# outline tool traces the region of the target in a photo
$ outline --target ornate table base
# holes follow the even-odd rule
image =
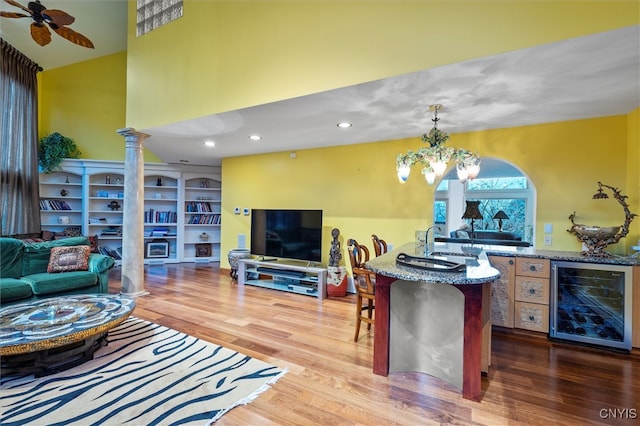
[[[0,310],[0,342],[1,370],[2,374],[33,374],[37,377],[48,375],[73,367],[92,359],[95,351],[106,344],[108,331],[127,319],[135,307],[134,299],[115,294],[94,294],[57,297],[8,306]]]
[[[101,334],[90,337],[82,341],[69,344],[59,347],[28,353],[2,357],[0,369],[3,375],[8,374],[18,374],[23,375],[34,374],[35,377],[41,377],[60,372],[79,365],[85,362],[93,359],[94,352],[98,349],[107,345],[107,333],[101,333]]]

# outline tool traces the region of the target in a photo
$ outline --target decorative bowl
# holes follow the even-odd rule
[[[610,227],[586,226],[577,226],[574,228],[576,233],[582,236],[587,237],[591,239],[598,240],[606,240],[615,236],[620,230],[620,226]]]

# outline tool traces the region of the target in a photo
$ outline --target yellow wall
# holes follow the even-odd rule
[[[127,126],[143,130],[151,127],[379,79],[409,72],[636,24],[640,21],[640,4],[636,1],[433,1],[214,1],[184,0],[184,17],[140,37],[135,36],[135,1],[129,0]]]
[[[128,52],[43,72],[40,76],[40,136],[56,130],[76,140],[84,158],[123,160],[125,143],[115,130],[124,127],[149,127],[307,94],[554,41],[639,24],[640,3],[636,1],[551,2],[547,1],[409,1],[405,2],[319,1],[209,1],[185,0],[184,17],[139,38],[135,36],[135,1],[129,0]],[[236,246],[237,233],[249,234],[249,218],[232,214],[234,207],[285,207],[322,208],[325,212],[326,236],[333,226],[340,228],[345,236],[369,242],[370,233],[375,231],[395,245],[411,240],[415,229],[423,229],[432,219],[433,188],[424,184],[417,168],[407,185],[396,184],[394,156],[420,144],[418,138],[298,152],[296,160],[287,153],[225,159],[223,163],[223,253]],[[538,193],[536,242],[541,245],[542,223],[554,223],[554,249],[578,250],[577,239],[564,231],[569,225],[567,217],[575,209],[581,222],[594,225],[618,216],[618,207],[608,204],[592,205],[590,199],[598,180],[619,187],[638,203],[638,124],[639,110],[626,116],[453,135],[451,145],[477,149],[483,155],[502,158],[519,166],[534,180]],[[639,239],[638,218],[627,241]],[[146,150],[145,161],[158,161],[156,156]]]
[[[123,160],[125,147],[124,138],[115,132],[125,126],[127,86],[126,81],[126,69],[127,55],[125,51],[95,59],[45,71],[38,74],[39,98],[39,109],[38,132],[40,138],[53,132],[58,132],[74,140],[82,154],[81,158],[108,160]],[[150,152],[145,151],[145,162],[158,162],[159,158]]]
[[[375,233],[396,246],[413,240],[415,230],[424,229],[432,222],[434,187],[426,184],[417,166],[406,185],[399,184],[395,175],[395,154],[421,146],[420,138],[411,139],[298,151],[294,160],[288,152],[223,159],[222,169],[223,217],[222,254],[237,246],[237,234],[250,235],[250,217],[233,214],[234,207],[249,208],[319,208],[324,210],[324,233],[325,251],[323,261],[327,260],[331,228],[338,227],[344,239],[354,238],[369,245],[371,233]],[[597,189],[597,181],[620,188],[626,195],[634,184],[627,177],[627,167],[638,168],[639,162],[625,160],[632,149],[627,141],[628,116],[609,117],[452,135],[448,144],[478,151],[483,156],[501,158],[518,166],[532,179],[537,189],[537,226],[536,245],[542,248],[543,224],[553,223],[553,245],[548,249],[578,251],[582,248],[576,238],[565,230],[570,227],[569,215],[576,210],[578,222],[593,225],[618,225],[624,222],[624,212],[614,200],[596,201],[590,199]],[[624,242],[612,247],[613,252],[624,253]],[[640,236],[635,227],[635,234],[628,237],[635,242]]]

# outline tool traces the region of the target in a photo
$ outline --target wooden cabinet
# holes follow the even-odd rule
[[[516,260],[516,275],[523,276],[537,277],[549,279],[550,277],[550,259],[545,259],[531,258],[517,257]]]
[[[510,328],[518,328],[547,333],[549,329],[549,298],[550,264],[549,259],[544,259],[517,257],[488,256],[492,266],[501,271],[501,277],[492,284],[492,324]]]
[[[517,257],[516,262],[515,293],[515,312],[514,327],[541,332],[548,333],[549,329],[549,294],[550,272],[550,259],[524,258]]]
[[[515,290],[516,300],[526,302],[548,305],[549,299],[549,278],[526,277],[517,275],[515,279]]]
[[[493,325],[511,328],[514,328],[514,288],[513,284],[515,280],[515,257],[488,256],[492,266],[499,270],[501,274],[500,278],[492,283],[491,290],[491,320]]]
[[[515,303],[515,320],[514,324],[515,328],[518,328],[541,332],[548,333],[549,329],[549,309],[548,305],[536,304],[517,301]]]

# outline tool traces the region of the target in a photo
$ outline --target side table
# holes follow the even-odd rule
[[[238,274],[238,260],[240,259],[251,258],[250,250],[245,248],[233,248],[228,253],[228,259],[231,269],[230,275],[233,280],[237,280]]]

